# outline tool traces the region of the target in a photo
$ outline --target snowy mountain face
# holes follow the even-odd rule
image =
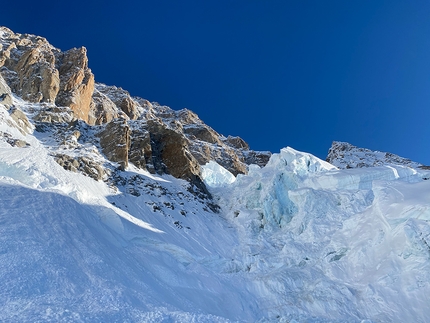
[[[43,37],[25,34],[17,34],[4,27],[0,27],[0,81],[2,100],[6,106],[11,107],[11,95],[15,95],[29,103],[39,103],[30,116],[40,132],[56,127],[58,141],[69,141],[70,133],[74,133],[79,145],[85,140],[97,145],[102,153],[112,162],[118,163],[123,170],[131,161],[136,167],[158,174],[170,174],[175,177],[191,180],[197,185],[201,184],[200,167],[213,159],[234,174],[247,173],[248,164],[266,165],[271,153],[248,150],[249,146],[241,138],[232,136],[224,137],[202,122],[196,114],[186,109],[175,111],[167,107],[136,97],[131,97],[129,93],[121,88],[97,83],[89,67],[85,48],[74,48],[64,52],[54,47]],[[88,128],[94,135],[79,140],[80,133],[85,133]],[[75,167],[77,171],[82,171],[80,167]],[[68,157],[60,156],[63,160]]]
[[[140,98],[133,98],[123,89],[96,83],[87,63],[84,48],[61,52],[41,37],[16,34],[3,27],[0,31],[0,74],[0,196],[0,322],[427,322],[430,310],[430,171],[421,165],[390,154],[372,152],[343,143],[335,143],[329,153],[328,162],[288,147],[275,154],[252,151],[241,138],[220,136],[189,110],[176,111]]]
[[[427,167],[421,164],[388,152],[371,151],[371,150],[357,147],[345,142],[340,142],[334,141],[325,160],[341,169],[358,168],[379,166],[391,164],[392,165],[402,165],[414,168],[425,168]]]

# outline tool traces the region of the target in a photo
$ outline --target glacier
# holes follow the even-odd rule
[[[273,155],[265,167],[251,165],[248,174],[235,177],[214,161],[203,167],[203,177],[220,210],[215,214],[185,189],[186,182],[168,175],[154,175],[130,165],[121,175],[126,180],[115,188],[104,182],[65,170],[54,161],[42,133],[22,134],[16,127],[5,109],[0,109],[0,130],[29,143],[25,148],[13,147],[4,141],[0,141],[0,283],[1,322],[311,322],[425,322],[430,312],[430,190],[429,171],[401,165],[387,165],[363,169],[340,169],[312,155],[288,147]],[[129,194],[128,185],[140,181],[139,194]],[[25,109],[28,104],[15,97],[15,103]]]
[[[220,202],[230,219],[241,227],[241,244],[237,253],[243,255],[239,263],[246,264],[248,272],[254,277],[256,293],[266,295],[264,301],[272,318],[286,318],[309,322],[309,315],[319,322],[358,322],[365,319],[377,322],[425,322],[428,314],[429,264],[429,184],[426,171],[420,171],[404,166],[385,166],[366,169],[341,170],[310,155],[287,148],[275,154],[264,169],[252,168],[248,176],[239,176],[236,182],[224,192],[220,193]]]

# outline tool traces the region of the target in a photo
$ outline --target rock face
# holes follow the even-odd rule
[[[132,127],[131,134],[131,144],[129,153],[128,157],[130,162],[134,164],[138,168],[144,169],[146,168],[149,172],[154,173],[156,172],[153,164],[152,157],[152,153],[151,140],[149,131],[142,128],[137,125],[137,127]]]
[[[234,148],[239,149],[249,150],[249,146],[242,138],[235,136],[228,136],[224,141],[230,146]]]
[[[152,156],[156,170],[160,170],[164,173],[168,173],[176,177],[190,180],[200,175],[200,165],[190,152],[188,149],[188,143],[184,136],[178,131],[167,127],[162,123],[152,120],[148,120],[148,129],[150,134],[152,150]]]
[[[1,45],[0,60],[0,66],[4,66],[2,73],[6,74],[6,79],[11,82],[10,86],[16,90],[23,99],[32,102],[54,102],[59,89],[59,76],[58,71],[55,67],[55,55],[56,49],[49,44],[44,38],[36,36],[15,34],[7,28],[2,27],[1,30],[3,37]],[[15,72],[14,76],[5,69]]]
[[[122,118],[123,117],[130,120],[136,120],[140,116],[141,112],[141,108],[138,102],[133,99],[128,92],[122,89],[115,86],[107,86],[103,84],[97,84],[96,87],[97,91],[98,91],[104,95],[112,102],[113,102],[117,109],[118,114],[122,114]]]
[[[54,47],[43,37],[25,34],[16,34],[4,27],[0,27],[1,38],[0,47],[0,66],[3,66],[1,73],[12,90],[25,100],[36,103],[41,102],[54,103],[60,106],[69,106],[79,118],[87,122],[94,89],[94,76],[88,66],[88,61],[85,47],[76,48],[63,52]]]
[[[130,147],[130,130],[128,125],[126,121],[122,119],[117,119],[107,124],[106,128],[101,132],[99,134],[100,140],[100,144],[102,151],[110,161],[117,162],[120,164],[120,169],[124,170],[128,165],[128,154]]]
[[[200,165],[204,165],[212,159],[235,175],[240,174],[246,174],[248,165],[252,163],[256,163],[260,166],[264,166],[271,156],[271,152],[256,152],[249,150],[249,146],[244,140],[239,137],[234,137],[230,136],[226,138],[218,133],[210,127],[203,123],[194,112],[186,109],[175,111],[167,107],[162,107],[155,105],[154,108],[156,116],[163,120],[164,123],[171,125],[175,124],[178,129],[183,132],[188,141],[189,149],[192,155],[196,158]],[[259,159],[251,157],[258,155],[262,158]]]
[[[143,99],[130,97],[128,93],[120,88],[96,83],[96,89],[93,98],[93,103],[100,97],[104,101],[100,103],[100,116],[110,119],[116,116],[123,120],[130,128],[130,144],[127,149],[128,162],[122,158],[126,166],[129,161],[139,168],[146,169],[152,173],[161,174],[165,173],[188,180],[200,176],[200,165],[204,165],[212,159],[235,175],[246,173],[248,165],[252,163],[264,166],[272,155],[268,152],[257,152],[250,150],[246,142],[239,137],[224,137],[202,122],[196,114],[186,109],[175,111],[165,106],[161,106],[156,103],[152,104]],[[101,145],[104,152],[110,150],[112,146],[125,147],[121,135],[116,140],[114,135],[109,140],[101,141]],[[120,110],[118,106],[122,99],[132,103],[135,114],[127,114],[127,110]],[[109,124],[103,133],[107,135],[111,130]],[[97,119],[96,124],[99,124],[101,119]],[[107,153],[108,158],[112,158],[111,154]],[[106,113],[106,105],[110,112]],[[110,159],[114,161],[120,161],[117,159]],[[120,155],[125,156],[125,151]],[[137,116],[136,120],[131,119]]]
[[[359,148],[348,143],[342,142],[334,141],[328,153],[326,161],[341,169],[356,168],[362,168],[386,165],[388,164],[408,166],[414,168],[421,168],[426,167],[421,164],[411,161],[410,159],[404,158],[394,154],[385,152],[374,151],[364,148]]]
[[[10,87],[9,87],[4,79],[0,73],[0,104],[4,105],[7,108],[11,107],[13,105],[12,98],[12,93]]]
[[[100,125],[106,123],[108,123],[114,119],[119,117],[116,105],[104,94],[99,91],[95,88],[92,98],[90,109],[88,116],[88,123],[92,125]]]
[[[85,47],[74,48],[57,55],[57,65],[60,76],[60,91],[56,100],[56,104],[70,107],[78,118],[88,122],[88,117],[92,100],[92,95],[94,91],[94,76],[88,66],[88,60]]]
[[[245,163],[248,165],[254,164],[263,167],[268,163],[271,155],[271,153],[267,151],[257,151],[249,150],[245,155]]]
[[[54,102],[59,90],[60,80],[58,71],[55,67],[55,57],[50,47],[47,43],[40,41],[32,48],[26,49],[24,53],[20,58],[14,68],[18,75],[22,98],[31,102]]]
[[[4,27],[0,27],[0,99],[0,103],[6,106],[12,106],[12,95],[14,94],[29,102],[39,103],[40,107],[31,117],[38,131],[50,131],[52,127],[57,128],[60,137],[71,131],[79,132],[82,120],[89,126],[94,126],[92,133],[98,133],[97,138],[86,136],[85,142],[99,148],[107,159],[120,165],[120,169],[124,170],[131,163],[152,173],[167,174],[190,181],[202,191],[206,191],[201,176],[200,166],[214,160],[235,175],[247,173],[248,165],[252,163],[264,166],[270,158],[270,152],[253,152],[242,138],[230,136],[224,137],[202,122],[196,114],[186,109],[175,111],[170,108],[131,95],[122,88],[95,83],[94,76],[88,66],[87,52],[84,47],[71,49],[63,52],[49,44],[45,38],[32,35],[15,33]],[[56,157],[57,162],[68,170],[80,171],[100,180],[101,172],[81,158],[62,155]],[[32,125],[23,112],[18,110],[11,110],[11,115],[24,133],[32,130]],[[62,144],[65,149],[76,149],[80,147],[76,135],[73,140],[67,140]]]

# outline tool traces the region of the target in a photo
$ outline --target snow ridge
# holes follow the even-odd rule
[[[342,142],[334,141],[328,153],[326,160],[330,163],[341,169],[358,168],[380,166],[389,164],[392,165],[403,165],[414,168],[424,166],[421,164],[388,152],[373,151],[365,148],[359,148],[348,143]]]

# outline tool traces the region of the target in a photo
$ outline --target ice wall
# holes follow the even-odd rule
[[[430,295],[430,263],[429,259],[430,231],[429,220],[430,214],[430,182],[423,180],[427,175],[422,171],[404,166],[386,166],[364,169],[341,170],[311,155],[286,148],[278,154],[274,154],[266,167],[250,167],[249,176],[238,176],[237,180],[225,189],[220,199],[224,210],[230,220],[238,225],[242,245],[236,248],[237,268],[252,275],[255,282],[251,288],[264,299],[263,303],[272,318],[281,317],[305,322],[311,316],[322,322],[399,321],[415,321],[424,322],[430,313],[430,306],[426,295]]]

